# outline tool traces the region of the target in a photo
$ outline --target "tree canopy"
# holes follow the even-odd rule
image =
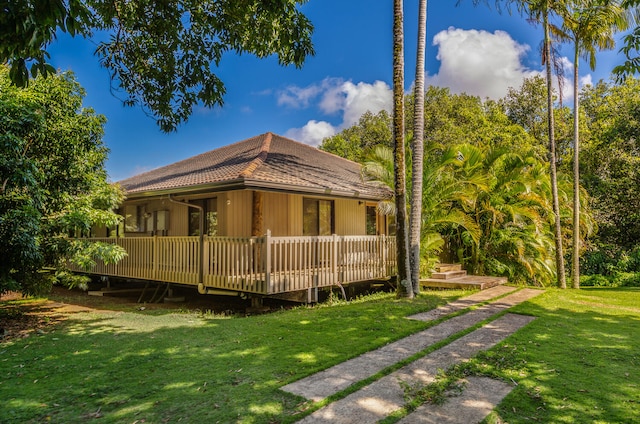
[[[70,281],[71,275],[65,272],[67,258],[84,267],[92,265],[95,257],[111,262],[124,256],[124,252],[117,247],[101,245],[89,246],[70,238],[75,232],[87,233],[94,224],[113,226],[121,219],[112,211],[121,201],[123,196],[118,187],[108,183],[104,165],[108,151],[101,141],[105,118],[82,106],[84,92],[71,73],[36,78],[26,90],[11,86],[8,67],[0,65],[0,240],[0,294],[9,290],[21,291],[25,294],[37,294],[45,290],[56,280]]]
[[[253,54],[260,58],[276,55],[280,64],[301,66],[307,56],[314,54],[311,38],[313,26],[297,7],[307,0],[264,1],[260,0],[148,0],[126,1],[78,0],[21,0],[3,3],[0,19],[0,63],[11,63],[11,81],[22,87],[29,83],[29,71],[32,77],[54,74],[55,70],[48,62],[49,56],[47,48],[55,40],[57,31],[88,37],[98,32],[107,39],[99,42],[96,52],[101,64],[109,71],[113,82],[126,91],[125,105],[141,105],[152,114],[163,131],[172,131],[188,119],[194,106],[200,103],[208,107],[222,105],[226,88],[215,72],[227,52]]]
[[[556,277],[554,232],[555,216],[553,212],[551,186],[546,153],[544,119],[546,113],[545,82],[538,77],[524,82],[520,88],[511,90],[506,98],[495,102],[464,94],[452,94],[445,88],[428,87],[425,94],[425,146],[424,155],[421,248],[421,271],[424,276],[435,260],[463,262],[464,268],[473,273],[509,276],[511,281],[541,285],[551,285]],[[324,141],[323,148],[339,155],[357,150],[366,156],[363,161],[365,177],[393,186],[393,154],[390,147],[390,133],[381,130],[391,124],[386,114],[374,115],[369,113],[359,123]],[[561,167],[558,182],[562,228],[561,241],[566,246],[571,243],[572,225],[571,180],[566,172],[571,162]],[[581,190],[581,209],[580,216],[581,236],[588,237],[595,230],[586,190]],[[376,140],[380,134],[388,134],[376,145],[372,144],[363,149],[363,140]],[[562,119],[571,122],[570,116],[565,117],[566,108],[560,107]],[[388,213],[394,212],[387,202],[380,208]],[[414,95],[407,95],[407,106],[414,102]],[[406,122],[413,120],[411,112],[407,111]],[[333,140],[343,140],[344,144],[334,144]]]

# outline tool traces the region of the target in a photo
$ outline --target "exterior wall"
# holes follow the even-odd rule
[[[218,208],[219,214],[224,211],[219,218],[219,227],[224,230],[219,235],[239,237],[251,237],[252,211],[252,191],[248,190],[239,190],[225,193],[227,198],[221,203],[222,196],[219,197],[219,204]],[[220,220],[222,217],[222,223]]]
[[[357,199],[346,199],[263,191],[263,233],[269,230],[274,237],[282,237],[303,236],[303,198],[312,198],[334,200],[334,230],[337,235],[366,235],[366,205],[372,202],[366,203]],[[236,191],[211,193],[188,197],[174,196],[179,199],[193,202],[197,200],[217,198],[218,229],[217,234],[221,236],[240,237],[251,237],[253,190],[238,190]],[[166,231],[156,233],[160,236],[189,236],[189,208],[185,205],[172,202],[167,197],[159,199],[137,200],[125,201],[120,211],[124,215],[124,206],[129,205],[144,206],[145,213],[150,214],[159,211],[166,211],[168,220]],[[150,230],[143,232],[125,232],[122,225],[118,233],[127,237],[142,237],[152,235]],[[103,228],[94,228],[92,235],[98,237],[107,237],[107,230]],[[383,222],[384,217],[378,217],[379,225]],[[379,234],[387,232],[380,228]],[[109,235],[114,236],[115,232],[111,231]]]
[[[265,233],[270,229],[272,237],[290,236],[293,232],[293,227],[299,225],[302,232],[301,217],[297,217],[291,207],[292,199],[292,195],[284,193],[265,192],[263,196],[263,229]]]
[[[366,235],[365,214],[365,203],[361,201],[349,199],[338,199],[334,201],[335,213],[335,232],[339,235]]]

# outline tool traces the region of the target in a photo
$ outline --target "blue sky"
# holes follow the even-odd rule
[[[311,0],[301,8],[316,27],[313,38],[316,55],[309,58],[302,69],[279,66],[275,58],[257,59],[250,55],[226,55],[217,73],[226,85],[225,105],[221,108],[198,108],[188,122],[170,134],[161,133],[153,119],[138,107],[123,107],[119,99],[111,93],[108,72],[102,69],[93,53],[95,45],[92,41],[61,36],[50,48],[51,62],[59,70],[73,70],[87,93],[84,104],[107,117],[104,142],[111,150],[106,169],[114,181],[269,131],[315,145],[323,138],[350,126],[367,110],[376,112],[383,108],[390,109],[392,66],[392,2],[388,0]],[[471,0],[463,0],[458,7],[455,0],[432,0],[428,2],[426,71],[428,84],[446,86],[453,92],[465,92],[487,98],[501,98],[509,86],[518,87],[523,78],[542,71],[538,50],[542,35],[541,28],[532,26],[518,15],[500,14],[493,8],[473,5]],[[410,90],[415,74],[415,54],[417,23],[417,0],[405,0],[405,44],[406,90]],[[580,63],[581,81],[586,82],[608,79],[612,68],[623,59],[614,51],[599,54],[597,71],[591,72],[584,63]],[[567,45],[560,50],[563,56],[572,57],[572,47]],[[571,63],[566,59],[567,75],[571,74]]]

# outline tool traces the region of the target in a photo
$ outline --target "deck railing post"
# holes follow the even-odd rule
[[[332,254],[331,265],[332,266],[331,270],[333,277],[334,282],[339,282],[338,268],[339,248],[339,237],[337,234],[333,234],[332,250]]]
[[[157,240],[157,236],[154,235],[151,242],[152,242],[152,274],[152,278],[156,280],[158,279],[159,261],[159,246]]]
[[[265,243],[264,241],[265,251],[263,257],[263,262],[264,260],[263,266],[265,277],[266,293],[271,293],[271,287],[270,283],[271,271],[271,231],[267,230],[265,237]]]
[[[387,261],[388,250],[386,240],[386,236],[387,235],[383,234],[380,237],[379,243],[380,249],[381,259],[382,257],[381,266],[381,271],[383,275],[388,276]]]

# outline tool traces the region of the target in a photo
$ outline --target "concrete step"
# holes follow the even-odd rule
[[[454,270],[456,271],[434,272],[430,275],[432,279],[438,279],[447,280],[449,279],[462,277],[467,275],[467,272],[464,270]]]
[[[457,383],[462,385],[461,392],[454,390],[448,393],[443,404],[438,405],[430,403],[422,405],[413,412],[399,421],[399,424],[465,424],[482,422],[502,400],[515,386],[505,382],[485,377],[469,377]]]

